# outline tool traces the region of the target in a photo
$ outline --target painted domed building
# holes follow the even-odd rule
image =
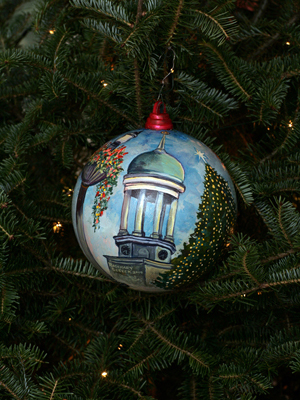
[[[157,148],[152,151],[143,153],[134,158],[129,165],[123,180],[124,188],[124,196],[121,213],[119,233],[114,238],[118,251],[118,256],[106,256],[110,272],[113,278],[128,285],[141,285],[151,286],[160,273],[166,272],[172,268],[171,257],[176,250],[174,242],[174,231],[179,195],[185,191],[184,180],[184,170],[182,164],[174,157],[165,150],[166,136],[170,133],[165,131]],[[153,222],[150,230],[145,230],[145,214],[148,220],[151,216],[146,210],[148,202],[153,204]],[[129,233],[128,222],[130,213],[134,212],[134,229]]]

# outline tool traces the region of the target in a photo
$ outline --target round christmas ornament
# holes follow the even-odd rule
[[[72,215],[74,228],[79,243],[88,260],[106,276],[133,289],[151,292],[169,291],[193,282],[214,266],[220,256],[235,222],[236,212],[236,199],[233,184],[225,167],[220,160],[209,148],[199,141],[181,132],[174,130],[170,119],[162,102],[157,101],[143,129],[128,132],[103,145],[91,158],[79,176],[73,195]]]

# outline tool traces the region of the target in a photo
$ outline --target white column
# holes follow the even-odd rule
[[[172,204],[171,202],[170,208],[167,225],[165,240],[169,241],[173,243],[174,241],[174,236],[173,238],[174,231],[175,221],[178,203],[178,201],[177,199],[173,199]]]
[[[158,192],[157,195],[156,199],[154,215],[153,226],[153,232],[150,237],[156,238],[158,238],[157,239],[161,237],[161,232],[163,221],[163,204],[164,196],[163,192]]]
[[[133,235],[138,236],[144,236],[143,227],[144,212],[145,200],[146,191],[145,189],[141,189],[139,193],[135,218],[135,227],[133,233]]]
[[[120,229],[118,235],[128,235],[128,218],[130,206],[131,196],[131,191],[126,190],[124,193],[124,197],[122,207],[121,216]]]

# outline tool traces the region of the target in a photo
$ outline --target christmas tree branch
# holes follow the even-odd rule
[[[52,332],[51,334],[56,340],[60,342],[70,350],[71,350],[73,354],[74,352],[79,355],[80,353],[80,351],[75,348],[68,343],[63,339],[58,336]]]
[[[261,46],[253,53],[248,56],[248,59],[252,59],[256,58],[262,54],[264,52],[271,46],[274,45],[275,42],[282,37],[281,33],[278,32],[272,36],[268,41]],[[288,27],[295,23],[299,18],[300,14],[296,14],[287,22],[286,27]]]
[[[156,356],[158,352],[159,351],[156,351],[150,354],[145,358],[138,363],[136,364],[124,373],[123,376],[125,376],[125,375],[133,370],[137,369],[138,368],[144,364],[150,359],[154,357],[156,357]],[[132,347],[131,345],[130,347]]]
[[[138,125],[136,121],[122,112],[117,108],[101,98],[98,95],[83,87],[77,83],[71,80],[72,79],[62,75],[61,75],[66,81],[79,89],[90,96],[90,97],[94,99],[100,103],[106,106],[112,110],[117,114],[121,116],[132,123],[134,126],[138,127]]]
[[[54,54],[53,66],[53,70],[55,73],[56,69],[56,62],[58,58],[57,55],[58,57],[58,51],[65,37],[68,33],[68,31],[66,31],[62,36],[59,41],[56,47]]]
[[[14,236],[12,235],[14,234],[8,234],[10,233],[6,231],[4,227],[0,225],[0,228],[8,238],[10,240],[12,240]]]
[[[64,323],[68,325],[71,325],[76,327],[83,331],[96,336],[99,336],[104,333],[103,332],[97,331],[87,328],[81,324],[78,323],[73,321],[72,319],[71,321],[67,320],[60,319],[57,321]]]
[[[260,165],[261,164],[273,157],[282,149],[284,148],[289,139],[289,138],[293,136],[294,132],[292,128],[288,128],[287,130],[287,134],[284,139],[280,146],[279,146],[271,153],[259,161]]]
[[[269,262],[278,260],[286,257],[290,255],[300,251],[300,248],[293,248],[285,252],[277,254],[278,255],[271,256],[267,258],[260,260],[261,263],[265,264]]]
[[[212,15],[205,13],[204,12],[199,10],[195,10],[196,12],[197,13],[198,13],[205,16],[205,17],[209,19],[215,24],[216,24],[221,31],[225,37],[225,40],[229,40],[230,38],[229,36],[223,27]]]
[[[141,19],[142,14],[143,0],[138,0],[137,11],[135,24],[137,25],[139,21],[140,17]]]
[[[83,8],[86,10],[90,10],[103,15],[107,17],[131,27],[131,23],[123,18],[122,19],[120,13],[113,13],[109,11],[116,11],[111,8],[113,4],[113,2],[107,2],[106,9],[105,6],[103,7],[103,3],[105,5],[105,1],[99,6],[96,5],[95,7],[87,5],[87,3],[81,0],[74,0],[71,5],[75,8]],[[92,1],[90,4],[92,3],[97,4],[96,2]],[[82,1],[82,4],[80,4],[80,1]]]
[[[300,282],[300,278],[295,278],[297,279],[292,279],[274,282],[260,284],[259,286],[253,287],[249,289],[245,289],[245,290],[218,297],[217,296],[213,297],[210,298],[210,301],[217,301],[228,300],[235,297],[240,297],[249,294],[251,294],[257,291],[264,289],[268,289],[279,286],[286,285],[295,284],[299,284]]]
[[[21,399],[7,386],[4,382],[0,381],[0,386],[4,387],[16,400],[23,400]]]
[[[135,58],[134,61],[134,69],[135,81],[136,97],[137,107],[139,126],[140,128],[142,125],[142,107],[141,100],[140,75],[137,58]]]
[[[293,247],[292,243],[289,237],[288,236],[286,231],[282,223],[282,203],[279,203],[278,210],[278,219],[279,225],[284,236],[291,248]]]
[[[210,107],[193,96],[188,94],[186,94],[184,95],[199,104],[203,107],[210,111],[210,112],[214,114],[220,118],[224,117],[223,116],[223,115],[219,113]],[[176,90],[175,92],[177,92]]]
[[[30,273],[37,272],[52,271],[59,273],[90,279],[102,282],[106,282],[113,283],[111,280],[96,276],[91,276],[90,274],[86,274],[78,272],[71,271],[65,270],[52,266],[51,267],[31,268],[26,268],[24,269],[7,272],[6,275],[14,275]],[[46,264],[49,265],[50,263],[40,257],[40,258],[36,255],[37,259],[38,258]],[[29,248],[26,246],[22,246],[24,247]]]
[[[171,27],[168,37],[167,41],[167,45],[171,45],[170,44],[172,40],[178,23],[182,8],[183,8],[184,0],[179,0],[179,3],[175,14],[174,21]]]
[[[262,0],[259,5],[259,7],[252,19],[252,24],[255,25],[256,25],[259,20],[263,15],[268,5],[268,0]]]
[[[109,379],[111,378],[106,377],[105,379],[109,382],[115,385],[117,385],[129,390],[135,394],[140,398],[145,398],[145,396],[141,394],[142,393],[138,391],[132,387],[123,383],[119,382],[115,380]]]
[[[54,393],[56,389],[56,387],[58,383],[59,379],[58,378],[55,382],[54,386],[53,387],[52,394],[51,392],[50,400],[52,400],[54,395]]]
[[[192,400],[196,400],[200,397],[197,396],[196,389],[196,382],[195,377],[193,374],[191,381],[191,390]]]
[[[132,349],[140,339],[145,333],[148,329],[148,326],[147,326],[141,330],[134,341],[130,346],[128,350]]]
[[[38,217],[44,220],[55,222],[59,221],[58,220],[63,223],[68,224],[72,224],[72,221],[71,220],[67,220],[63,218],[57,217],[50,217],[41,215],[41,216]]]
[[[135,85],[136,92],[137,110],[138,114],[139,126],[142,126],[142,112],[141,91],[141,85],[139,67],[137,58],[134,58],[134,65]],[[142,15],[143,0],[138,0],[137,12],[136,17],[135,26],[138,24],[139,20]]]
[[[245,253],[242,259],[242,264],[244,269],[249,277],[258,285],[261,283],[258,281],[257,280],[250,272],[247,266],[246,260],[249,253],[246,250]]]
[[[157,335],[159,339],[165,343],[170,347],[171,347],[193,359],[198,363],[204,367],[204,368],[209,369],[209,365],[208,365],[199,358],[187,350],[183,349],[176,345],[166,338],[157,330],[150,324],[149,323],[149,328]]]
[[[232,81],[241,91],[245,96],[248,101],[251,99],[251,95],[247,93],[247,92],[242,86],[237,79],[234,74],[229,67],[225,60],[222,56],[214,47],[214,46],[209,43],[205,42],[207,43],[202,43],[201,45],[205,46],[212,50],[220,60],[222,63],[226,71],[230,77]]]

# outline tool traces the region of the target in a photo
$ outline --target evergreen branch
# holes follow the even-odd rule
[[[141,392],[138,391],[132,387],[123,383],[119,382],[115,380],[109,379],[111,378],[106,377],[106,380],[112,383],[122,387],[129,390],[135,394],[140,398],[145,399],[145,396],[142,395]]]
[[[244,374],[246,373],[240,373],[242,374],[231,375],[233,374],[225,375],[218,375],[219,378],[224,379],[230,379],[234,378],[235,379],[240,378],[246,375]]]
[[[137,11],[135,24],[137,24],[138,23],[140,18],[141,18],[142,14],[143,0],[138,0]]]
[[[78,276],[83,278],[87,278],[102,282],[106,282],[113,283],[111,280],[96,276],[92,276],[88,274],[79,273],[77,272],[64,270],[56,267],[50,266],[52,267],[34,268],[27,268],[19,270],[11,271],[7,272],[6,275],[14,275],[30,273],[35,272],[39,272],[43,273],[43,271],[52,271],[70,275],[74,276]],[[44,260],[41,256],[40,258],[36,255],[41,261],[48,265],[51,264],[46,260]],[[28,249],[27,245],[22,247],[24,247]]]
[[[222,32],[224,35],[227,41],[229,38],[229,37],[226,32],[222,25],[214,18],[213,19],[212,15],[205,13],[204,12],[199,10],[195,10],[197,14],[198,13],[201,14],[208,18],[214,23],[215,23]]]
[[[77,322],[66,320],[58,320],[60,321],[79,328],[79,329],[83,330],[83,331],[96,336],[100,336],[103,332],[97,331],[90,329],[87,328]]]
[[[291,137],[296,133],[293,128],[289,128],[288,130],[287,128],[287,134],[284,139],[282,143],[277,148],[273,150],[274,151],[262,159],[260,160],[260,164],[261,164],[267,160],[268,160],[276,155],[279,151],[283,149],[288,142]]]
[[[135,84],[136,94],[137,110],[138,114],[139,126],[140,128],[142,125],[142,108],[141,97],[140,78],[140,74],[139,72],[138,61],[136,57],[134,60],[134,66]]]
[[[85,274],[72,271],[67,271],[59,268],[53,267],[49,268],[47,269],[57,272],[74,276],[79,276],[79,277],[91,279],[103,282],[107,282],[112,283],[114,282],[111,280],[96,276],[92,276],[88,274]],[[48,270],[46,269],[48,268],[43,268],[43,270]]]
[[[125,10],[121,4],[115,5],[115,3],[109,0],[98,1],[96,2],[92,0],[73,0],[71,3],[73,7],[78,8],[82,8],[96,12],[114,20],[122,23],[126,25],[131,27],[132,25],[127,14]]]
[[[243,265],[245,272],[246,270],[247,275],[249,275],[252,280],[258,285],[261,283],[250,273],[250,272],[247,266],[246,260],[249,253],[249,251],[245,251],[245,253],[242,259],[242,265]]]
[[[221,61],[224,67],[228,74],[231,78],[232,82],[240,89],[247,99],[248,101],[251,99],[251,95],[246,92],[246,91],[239,82],[232,71],[231,70],[225,60],[219,52],[209,43],[205,43],[207,42],[201,44],[211,49]]]
[[[278,32],[272,36],[268,41],[261,46],[253,53],[248,56],[248,59],[252,59],[257,57],[266,50],[267,50],[267,48],[271,46],[281,37],[281,33]],[[292,18],[286,23],[286,27],[288,27],[295,23],[299,18],[300,16],[299,14],[294,14]]]
[[[57,339],[57,340],[63,344],[74,353],[75,351],[75,353],[80,354],[80,352],[75,348],[68,343],[64,340],[58,336],[56,335],[53,332],[51,333],[53,337]]]
[[[215,296],[210,299],[212,301],[216,301],[227,300],[236,297],[245,296],[243,295],[251,294],[259,290],[266,289],[270,289],[270,288],[279,286],[284,285],[296,284],[300,284],[300,278],[294,278],[296,279],[291,279],[287,280],[274,282],[264,283],[252,288],[241,291],[234,293],[233,293],[219,297]],[[300,266],[297,267],[300,268]]]
[[[197,400],[196,393],[196,383],[194,375],[191,380],[191,384],[192,388],[191,387],[192,394],[191,392],[192,396],[192,400]]]
[[[148,324],[149,327],[159,338],[161,340],[165,343],[170,347],[171,347],[193,359],[201,365],[207,369],[209,369],[209,366],[206,364],[200,359],[196,357],[190,352],[186,350],[179,347],[170,341],[166,338],[150,324]],[[146,323],[147,325],[147,321],[143,321]]]
[[[141,330],[138,335],[135,339],[133,343],[130,346],[128,350],[132,349],[136,344],[139,340],[144,334],[148,329],[148,325],[146,325],[146,327]]]
[[[211,11],[212,16],[213,15],[216,14],[221,10],[225,8],[225,10],[227,6],[231,6],[232,8],[233,4],[234,6],[235,0],[230,0],[222,4],[220,4]]]
[[[63,223],[68,224],[72,224],[72,222],[73,221],[69,220],[63,218],[51,217],[41,215],[38,217],[44,220],[55,222],[59,221],[58,220]],[[63,206],[66,207],[66,205]]]
[[[271,256],[265,259],[260,260],[260,262],[264,264],[269,262],[278,260],[286,257],[290,255],[300,251],[300,248],[293,248],[285,252],[277,254],[276,256]]]
[[[215,110],[210,107],[206,104],[201,101],[193,96],[188,94],[185,94],[187,97],[199,104],[203,107],[210,111],[212,113],[220,118],[224,117],[223,116],[223,115],[219,113]],[[184,117],[184,119],[189,119],[186,117]],[[190,121],[192,121],[191,119]]]
[[[250,205],[253,201],[253,197],[252,188],[248,177],[242,168],[235,162],[230,159],[228,155],[223,153],[219,155],[225,165],[235,186],[235,187],[243,200],[245,204]]]
[[[126,45],[127,43],[136,32],[136,29],[139,29],[135,27],[126,38],[121,45],[121,47],[127,46]]]
[[[262,384],[250,376],[248,376],[248,379],[252,382],[257,386],[264,392],[266,391],[266,387]]]
[[[66,31],[62,36],[59,41],[54,53],[54,57],[53,70],[55,73],[56,69],[56,64],[58,56],[58,52],[61,45],[65,37],[68,33],[68,31]]]
[[[215,399],[214,395],[213,384],[213,380],[212,382],[213,377],[211,376],[210,375],[208,383],[209,395],[210,400],[214,400]]]
[[[259,7],[257,11],[253,17],[252,22],[253,25],[256,25],[259,20],[263,15],[268,5],[269,0],[262,0],[259,5]]]
[[[138,127],[138,125],[135,120],[128,116],[122,112],[117,108],[101,98],[96,94],[88,90],[77,83],[73,81],[69,78],[65,76],[61,75],[66,81],[79,89],[100,103],[106,106],[112,110],[117,114],[121,116],[132,123],[134,126]]]
[[[281,203],[279,203],[278,208],[278,221],[282,232],[284,236],[288,243],[289,243],[290,247],[293,247],[292,243],[286,232],[282,223],[282,208],[283,204]]]
[[[171,28],[168,37],[167,44],[168,46],[171,42],[176,29],[181,12],[182,9],[184,4],[184,0],[179,0],[179,3],[175,14],[174,21]]]
[[[0,99],[14,98],[21,97],[26,97],[37,93],[39,91],[37,90],[33,90],[31,91],[16,93],[12,93],[14,92],[4,95],[0,96]],[[1,145],[1,141],[0,143]]]
[[[4,303],[6,291],[4,286],[1,291],[1,313],[3,316],[4,312]]]
[[[3,226],[0,225],[0,229],[3,231],[6,236],[8,236],[8,239],[11,240],[15,237],[13,235],[8,233]]]
[[[140,392],[129,386],[121,383],[119,383],[120,386],[124,388],[128,389],[137,395],[138,397],[143,399],[144,398],[146,397],[144,396],[140,393]]]
[[[194,23],[195,29],[200,28],[203,34],[208,36],[211,40],[218,40],[219,47],[225,40],[230,40],[230,35],[234,35],[236,32],[236,21],[231,14],[226,11],[221,13],[217,13],[215,17],[213,15],[213,9],[209,14],[197,9],[192,11],[194,15],[196,12],[196,17]]]
[[[50,400],[52,400],[54,395],[55,390],[58,383],[58,379],[59,380],[58,378],[55,382],[52,392],[50,398]]]
[[[0,381],[0,386],[2,386],[17,400],[22,400],[6,385],[5,384],[4,382]]]
[[[131,371],[138,368],[142,365],[144,364],[150,359],[156,356],[157,355],[157,351],[154,352],[150,354],[145,358],[138,363],[136,364],[124,373],[123,376],[130,372]],[[130,348],[132,347],[131,345]]]

